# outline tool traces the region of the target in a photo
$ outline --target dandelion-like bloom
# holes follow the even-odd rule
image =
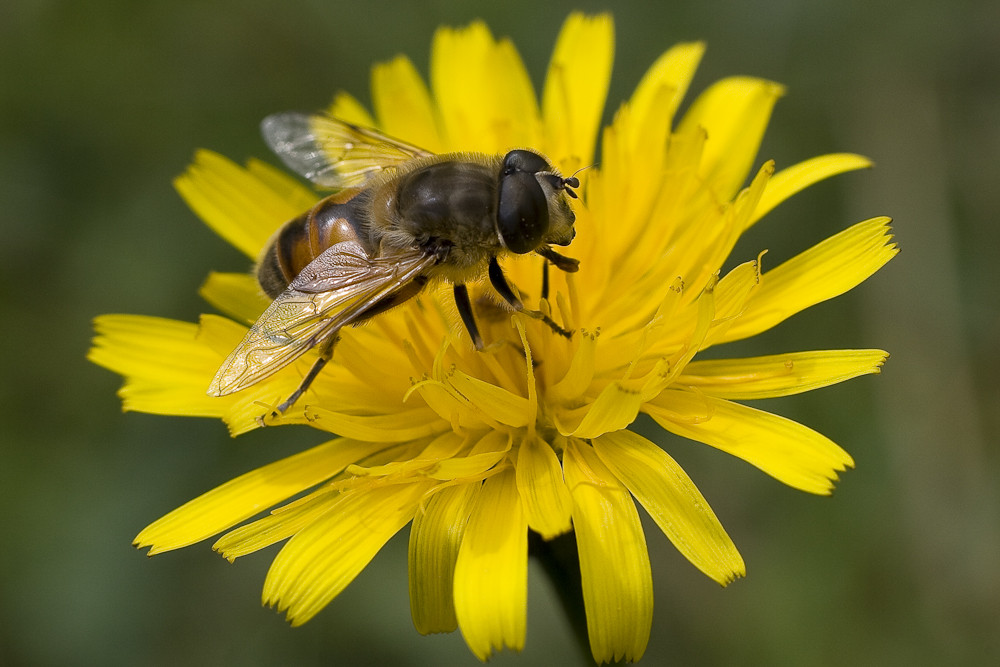
[[[651,628],[653,582],[636,500],[691,563],[723,586],[745,572],[738,551],[694,483],[664,450],[627,428],[643,412],[669,432],[730,452],[794,488],[825,495],[853,459],[831,440],[793,421],[733,401],[792,395],[879,370],[887,355],[881,350],[810,351],[740,359],[697,359],[709,347],[755,335],[864,281],[896,253],[885,217],[861,222],[774,268],[763,269],[760,256],[720,273],[740,235],[785,198],[828,176],[870,165],[856,154],[825,155],[776,172],[771,161],[749,173],[781,85],[744,76],[720,81],[701,94],[678,123],[672,121],[705,47],[692,43],[675,46],[659,58],[601,136],[601,166],[582,171],[575,240],[565,253],[581,261],[578,274],[553,273],[547,303],[541,303],[541,258],[521,258],[503,267],[530,307],[541,307],[574,335],[568,340],[541,322],[499,308],[484,284],[472,289],[486,350],[475,352],[452,304],[449,285],[430,286],[419,298],[342,333],[334,358],[298,403],[275,423],[302,423],[338,435],[334,440],[228,481],[151,524],[135,540],[154,555],[227,531],[213,547],[230,560],[286,539],[267,576],[262,597],[297,625],[311,618],[341,592],[394,534],[410,522],[409,565],[412,617],[421,633],[461,630],[472,652],[483,660],[499,647],[522,648],[526,631],[528,530],[548,540],[573,530],[578,548],[589,640],[596,661],[640,658]],[[436,152],[467,150],[500,153],[520,145],[539,149],[566,174],[592,164],[613,56],[611,18],[571,15],[559,36],[539,106],[525,69],[510,41],[494,39],[483,24],[439,31],[433,41],[429,89],[404,56],[373,69],[373,116],[347,94],[338,95],[328,112]],[[268,304],[251,275],[212,273],[201,294],[227,316],[204,314],[198,324],[129,315],[100,316],[91,360],[124,375],[123,408],[154,413],[222,417],[235,435],[257,427],[261,416],[295,389],[315,358],[311,353],[251,388],[218,399],[205,394],[213,374]],[[257,256],[276,228],[316,203],[318,195],[260,161],[241,166],[204,150],[175,185],[205,223],[252,258]],[[264,517],[236,526],[272,507]]]

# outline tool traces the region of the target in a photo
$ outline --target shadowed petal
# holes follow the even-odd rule
[[[417,512],[411,527],[409,545],[409,584],[411,613],[416,629],[423,634],[454,631],[457,627],[457,619],[455,615],[453,585],[455,566],[473,501],[479,488],[478,483],[447,487],[431,496]]]

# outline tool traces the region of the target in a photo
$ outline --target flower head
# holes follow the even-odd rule
[[[565,252],[580,261],[579,273],[553,272],[543,300],[542,259],[522,258],[503,267],[529,307],[541,309],[574,335],[566,339],[541,322],[499,306],[486,283],[470,286],[486,349],[474,350],[443,282],[359,327],[342,330],[336,353],[299,402],[273,424],[302,423],[339,436],[324,444],[245,474],[191,501],[144,529],[135,541],[154,555],[227,531],[213,547],[230,560],[286,539],[267,576],[263,599],[301,625],[330,603],[393,535],[410,522],[409,570],[412,617],[420,633],[461,630],[473,654],[484,660],[500,647],[522,648],[526,625],[528,530],[546,539],[575,532],[591,649],[596,660],[639,659],[645,649],[652,618],[652,576],[636,500],[691,563],[723,586],[744,574],[743,559],[693,481],[663,449],[627,428],[643,412],[666,430],[729,452],[792,487],[826,495],[852,458],[832,441],[796,422],[733,401],[790,395],[879,371],[887,353],[877,350],[811,351],[738,359],[698,359],[710,347],[753,336],[864,281],[896,253],[885,217],[861,222],[772,269],[755,257],[721,272],[739,236],[784,199],[823,178],[870,164],[856,154],[825,155],[776,172],[770,161],[752,171],[757,150],[781,85],[754,78],[726,78],[702,93],[679,122],[673,120],[702,54],[703,44],[676,45],[658,59],[600,137],[600,165],[581,171],[575,240]],[[347,94],[337,95],[328,113],[434,151],[502,152],[521,145],[538,149],[566,175],[594,163],[613,50],[611,19],[573,14],[555,45],[540,105],[513,44],[493,38],[483,24],[438,31],[433,42],[429,88],[404,56],[373,69],[373,116]],[[261,425],[260,416],[294,390],[316,357],[308,355],[243,391],[222,398],[205,395],[211,377],[269,303],[251,275],[212,273],[201,294],[225,316],[207,314],[196,324],[135,316],[101,316],[91,359],[126,377],[120,393],[126,410],[221,417],[236,435]],[[318,195],[258,160],[243,167],[203,150],[175,185],[204,222],[250,257],[256,257],[278,227],[316,203]]]

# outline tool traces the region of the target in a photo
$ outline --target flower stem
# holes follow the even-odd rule
[[[540,562],[558,594],[561,605],[574,633],[577,645],[584,659],[592,659],[591,654],[581,582],[581,574],[578,551],[574,533],[570,532],[547,541],[533,531],[529,531],[529,554],[533,556]]]

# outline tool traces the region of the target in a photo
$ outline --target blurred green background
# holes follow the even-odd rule
[[[654,628],[645,664],[1000,664],[1000,514],[996,439],[1000,409],[1000,282],[995,271],[1000,240],[1000,3],[867,0],[753,3],[449,1],[362,3],[280,0],[79,3],[7,0],[0,9],[0,211],[2,451],[0,490],[5,508],[0,556],[0,663],[5,665],[476,664],[458,634],[421,638],[408,620],[404,531],[336,601],[304,628],[293,629],[258,601],[272,549],[229,565],[203,544],[149,560],[129,546],[134,535],[153,519],[232,476],[324,440],[309,429],[256,433],[232,440],[220,422],[120,413],[117,376],[85,362],[93,315],[125,311],[193,320],[205,309],[195,292],[208,270],[241,270],[247,261],[197,221],[170,187],[198,146],[239,159],[269,156],[256,131],[261,117],[281,109],[320,109],[340,87],[367,101],[370,64],[405,52],[425,71],[433,29],[482,17],[496,34],[513,37],[539,87],[558,28],[571,8],[614,11],[618,46],[607,118],[657,56],[677,40],[704,39],[709,47],[692,92],[727,74],[761,75],[788,85],[760,154],[785,166],[814,155],[844,150],[869,155],[878,168],[825,181],[779,207],[740,244],[734,258],[743,262],[767,247],[771,266],[859,220],[891,214],[903,253],[855,292],[812,309],[735,350],[753,354],[831,347],[883,347],[893,355],[882,375],[766,405],[833,437],[858,461],[830,499],[801,494],[714,450],[669,436],[661,439],[711,501],[748,563],[748,577],[722,590],[684,561],[651,524],[647,526],[656,592]],[[532,565],[527,649],[495,658],[498,665],[584,664],[547,582]]]

